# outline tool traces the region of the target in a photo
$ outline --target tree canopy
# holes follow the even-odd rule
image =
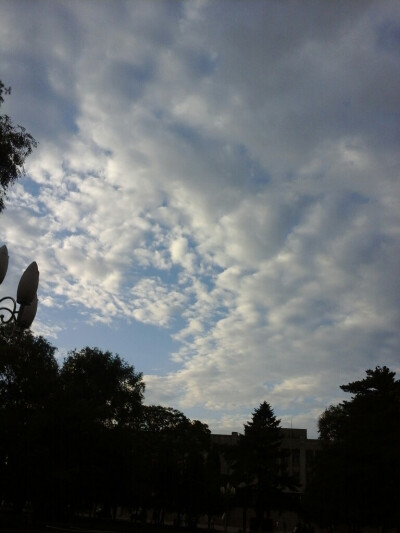
[[[0,212],[5,208],[4,201],[6,197],[9,186],[24,174],[24,164],[26,159],[37,145],[37,143],[31,134],[27,133],[24,127],[18,125],[14,125],[10,117],[3,113],[0,117]],[[10,94],[11,89],[6,87],[0,79],[0,109],[4,101],[4,94]]]
[[[30,501],[36,517],[64,519],[75,511],[92,512],[100,507],[108,517],[117,506],[154,510],[153,519],[161,521],[163,512],[185,513],[192,526],[200,514],[227,511],[230,505],[242,505],[245,528],[247,507],[255,510],[254,528],[261,529],[271,526],[270,511],[283,509],[294,504],[296,485],[287,472],[287,456],[282,448],[282,428],[269,403],[263,402],[254,410],[235,446],[220,448],[211,441],[209,427],[198,420],[190,420],[179,410],[158,405],[143,405],[144,389],[142,374],[116,354],[91,347],[71,351],[62,362],[55,360],[55,347],[42,337],[36,337],[29,331],[20,332],[17,336],[7,336],[8,326],[0,327],[0,501],[18,513]],[[365,378],[340,386],[352,398],[326,408],[319,420],[319,431],[322,448],[304,502],[308,515],[323,525],[377,526],[392,527],[400,522],[397,498],[400,469],[400,382],[393,371],[384,366],[366,371]],[[236,493],[220,492],[228,483],[236,487]]]
[[[3,336],[4,328],[0,328],[0,497],[2,501],[12,502],[16,510],[21,509],[25,501],[42,502],[47,495],[51,476],[51,458],[53,451],[51,444],[52,423],[50,415],[58,387],[58,366],[54,356],[55,350],[43,337],[35,337],[28,331],[21,333],[18,337],[10,339]]]
[[[155,509],[157,520],[161,519],[161,512],[167,508],[187,514],[189,520],[194,520],[199,513],[205,511],[207,507],[207,454],[211,444],[208,426],[196,420],[190,420],[181,412],[175,409],[157,405],[143,406],[142,430],[138,436],[139,441],[142,445],[140,453],[142,458],[141,464],[146,465],[141,472],[141,485],[139,490],[142,506],[149,505]]]
[[[65,515],[66,510],[89,508],[97,502],[109,507],[129,500],[132,490],[134,435],[141,424],[144,385],[142,375],[116,355],[93,347],[71,352],[60,368],[54,356],[55,348],[41,337],[35,337],[28,331],[11,338],[5,336],[1,327],[0,339],[0,498],[18,511],[29,500],[39,516]]]
[[[277,508],[281,505],[283,492],[288,488],[295,490],[295,484],[286,471],[286,464],[284,460],[284,453],[281,448],[282,436],[280,421],[275,415],[271,405],[264,401],[253,411],[251,420],[244,425],[244,434],[239,437],[237,450],[233,452],[236,456],[234,461],[237,480],[248,487],[252,487],[253,494],[251,499],[256,515],[256,527],[261,528],[273,508]]]
[[[326,409],[319,419],[319,431],[323,448],[315,475],[314,482],[309,491],[309,503],[320,520],[325,523],[390,526],[399,523],[400,515],[397,502],[397,485],[400,474],[400,381],[395,379],[395,373],[384,366],[366,370],[366,378],[340,386],[343,391],[352,394],[352,398]]]
[[[31,502],[37,518],[63,518],[77,510],[92,511],[100,507],[105,515],[110,516],[117,505],[179,511],[193,517],[207,508],[207,481],[211,467],[207,462],[206,452],[210,447],[210,432],[207,426],[199,421],[189,419],[177,409],[155,405],[143,406],[144,385],[142,375],[120,357],[108,351],[88,347],[70,352],[60,365],[55,358],[55,348],[42,337],[35,337],[29,330],[14,337],[7,337],[5,326],[0,331],[0,499],[19,514],[27,501]]]
[[[133,438],[141,420],[144,386],[141,373],[136,373],[134,367],[108,351],[102,351],[97,348],[86,347],[69,353],[60,370],[59,419],[63,422],[59,425],[57,433],[62,438],[58,445],[62,451],[59,469],[69,481],[64,487],[67,491],[70,506],[76,508],[87,508],[97,502],[108,511],[119,502],[126,502],[129,498],[132,483],[133,469]]]
[[[65,360],[60,373],[60,377],[64,392],[70,401],[71,406],[74,402],[79,411],[92,411],[91,416],[99,423],[108,427],[129,425],[137,426],[141,417],[141,406],[145,387],[143,382],[141,373],[136,373],[133,367],[121,359],[119,355],[114,355],[108,351],[103,352],[97,348],[86,347],[78,351],[72,351]]]

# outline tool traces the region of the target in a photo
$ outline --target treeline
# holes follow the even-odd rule
[[[31,513],[36,520],[68,520],[78,513],[86,513],[92,516],[113,517],[118,507],[128,508],[137,519],[142,519],[146,510],[151,510],[153,522],[161,521],[165,511],[186,517],[186,522],[194,526],[199,515],[221,516],[230,504],[253,508],[260,525],[265,514],[280,504],[283,489],[297,487],[285,471],[285,463],[280,446],[280,422],[275,416],[271,407],[265,402],[254,412],[236,446],[220,447],[213,445],[207,425],[197,420],[190,420],[175,408],[143,404],[145,386],[142,375],[118,356],[110,352],[88,347],[70,352],[60,366],[55,359],[55,348],[42,337],[35,337],[28,331],[10,338],[6,327],[0,329],[0,502],[15,516]],[[221,469],[221,457],[228,468]]]
[[[319,419],[319,437],[322,447],[314,472],[313,478],[308,486],[304,502],[304,509],[312,521],[327,526],[332,526],[344,524],[353,526],[353,531],[367,526],[400,529],[399,481],[400,477],[400,380],[395,380],[395,372],[384,366],[366,371],[366,378],[339,387],[344,391],[352,395],[350,399],[327,408]]]
[[[144,383],[141,374],[117,355],[92,348],[71,351],[60,367],[55,358],[55,348],[41,337],[34,337],[29,331],[11,339],[4,336],[5,328],[0,328],[0,502],[16,515],[30,510],[37,517],[67,519],[77,512],[112,516],[118,506],[124,506],[133,510],[167,507],[194,515],[206,511],[215,498],[211,492],[220,490],[213,479],[220,465],[210,452],[210,431],[206,425],[198,421],[192,421],[176,409],[143,405]]]
[[[198,515],[220,516],[234,506],[243,508],[243,530],[251,510],[255,529],[272,527],[271,511],[296,510],[305,522],[331,527],[341,525],[394,527],[399,525],[398,484],[400,477],[400,381],[395,379],[395,373],[385,367],[368,370],[364,379],[341,386],[342,390],[352,395],[351,399],[327,408],[319,420],[321,450],[305,492],[288,473],[288,458],[283,450],[281,426],[270,405],[265,401],[255,409],[236,445],[223,448],[213,445],[207,424],[190,419],[176,409],[144,404],[144,384],[142,375],[117,355],[88,347],[70,352],[60,365],[55,358],[55,348],[44,339],[28,332],[9,338],[6,326],[0,329],[0,525],[5,516],[31,515],[34,520],[70,520],[79,513],[113,518],[118,507],[129,509],[138,521],[144,520],[146,510],[151,510],[153,521],[160,521],[165,511],[186,516],[189,524],[195,525]]]

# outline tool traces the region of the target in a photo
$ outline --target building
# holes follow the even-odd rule
[[[293,476],[295,480],[299,483],[299,491],[303,493],[308,482],[312,476],[316,457],[321,447],[321,442],[317,439],[307,439],[307,429],[302,429],[282,428],[283,436],[281,447],[286,452],[287,460],[287,466],[289,474]]]
[[[299,483],[299,493],[304,492],[306,486],[312,475],[316,457],[320,449],[320,441],[317,439],[307,439],[307,429],[282,428],[282,440],[281,447],[285,452],[285,460],[288,473]],[[239,433],[233,432],[230,434],[211,434],[213,444],[224,446],[232,446],[238,443],[239,437]],[[221,473],[229,475],[229,467],[222,455],[221,460]]]

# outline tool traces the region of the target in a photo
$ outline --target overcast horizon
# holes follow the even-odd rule
[[[25,164],[27,175],[11,189],[5,210],[0,216],[0,245],[7,244],[11,264],[0,294],[13,294],[22,270],[35,259],[40,269],[39,308],[32,330],[57,347],[60,361],[72,349],[93,346],[116,353],[145,375],[145,402],[170,406],[206,423],[214,433],[242,432],[254,409],[267,400],[284,427],[307,428],[309,437],[317,437],[316,421],[324,409],[346,397],[338,386],[364,377],[366,369],[385,365],[399,374],[400,156],[400,2],[393,1],[336,2],[220,1],[123,1],[0,0],[0,79],[13,90],[0,109],[34,136],[39,144]]]

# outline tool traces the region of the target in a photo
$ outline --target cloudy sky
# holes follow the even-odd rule
[[[172,406],[209,424],[213,432],[241,431],[252,410],[266,399],[286,426],[305,427],[316,437],[316,420],[326,406],[343,398],[339,385],[363,377],[365,369],[385,364],[399,372],[400,154],[400,3],[396,1],[355,2],[205,1],[38,1],[0,0],[0,78],[13,88],[2,109],[41,143],[26,163],[27,177],[14,187],[0,221],[0,244],[7,243],[11,265],[1,293],[13,294],[22,270],[35,258],[40,268],[39,310],[33,329],[57,347],[60,360],[71,349],[94,345],[119,354],[145,374],[146,402]]]

